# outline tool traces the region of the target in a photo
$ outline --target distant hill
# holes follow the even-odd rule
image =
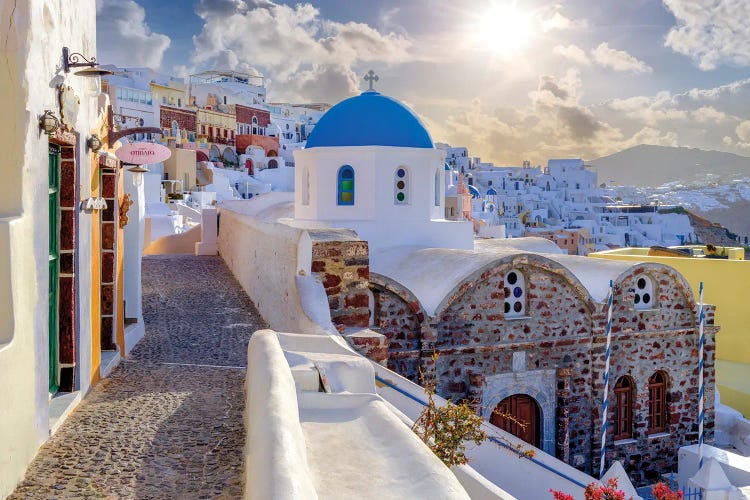
[[[612,179],[616,185],[649,186],[658,186],[668,182],[679,181],[683,183],[705,182],[707,173],[715,175],[711,180],[718,181],[728,181],[738,176],[745,177],[750,176],[750,158],[729,153],[680,147],[668,147],[649,145],[639,145],[605,157],[587,161],[598,174],[599,183],[608,183]]]

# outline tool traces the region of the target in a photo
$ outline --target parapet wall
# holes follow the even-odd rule
[[[311,320],[304,310],[297,285],[296,276],[305,270],[300,258],[300,240],[306,231],[279,223],[262,221],[251,214],[243,213],[241,202],[228,202],[220,209],[219,230],[219,253],[240,284],[255,304],[259,312],[272,328],[283,331],[299,331],[323,333],[323,328]]]

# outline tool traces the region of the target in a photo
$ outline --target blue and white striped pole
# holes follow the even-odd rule
[[[604,386],[602,410],[602,426],[601,445],[600,470],[599,479],[601,480],[605,473],[605,451],[607,431],[608,398],[609,386],[610,354],[612,316],[613,302],[613,282],[611,279],[609,284],[610,290],[608,304],[606,332],[605,370],[604,371]]]
[[[699,471],[703,465],[704,420],[704,345],[705,341],[704,334],[704,323],[705,317],[704,313],[703,290],[703,282],[700,282],[699,293],[699,360],[698,367],[699,371],[698,375],[699,391],[699,444],[698,448],[699,466]]]

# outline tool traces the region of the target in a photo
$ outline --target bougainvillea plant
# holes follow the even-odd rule
[[[617,478],[612,478],[607,481],[607,484],[603,486],[592,483],[588,485],[584,492],[585,500],[625,500],[625,493],[617,488]],[[679,491],[673,491],[666,483],[660,482],[653,486],[652,491],[655,500],[683,500],[683,493]],[[563,492],[550,489],[550,491],[553,495],[554,500],[574,500],[573,496]]]

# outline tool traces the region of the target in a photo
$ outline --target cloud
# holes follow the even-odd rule
[[[397,64],[416,59],[411,52],[412,42],[407,36],[390,32],[384,34],[367,24],[353,22],[339,23],[322,17],[318,9],[309,4],[298,4],[293,7],[268,1],[249,2],[238,0],[222,0],[218,2],[201,0],[196,7],[196,12],[203,18],[205,23],[201,32],[194,37],[193,70],[221,68],[234,69],[243,64],[251,64],[261,70],[273,84],[274,99],[335,102],[357,92],[359,81],[353,70],[358,64],[373,63],[384,65]]]
[[[703,70],[712,70],[721,64],[729,64],[739,66],[750,66],[750,25],[747,21],[750,17],[750,3],[745,0],[663,0],[666,7],[670,10],[677,20],[677,25],[668,32],[664,44],[677,52],[688,56]]]
[[[604,42],[591,52],[592,57],[599,65],[613,69],[617,71],[640,73],[652,73],[652,68],[643,62],[639,60],[625,51],[610,48],[608,43]]]
[[[559,55],[579,64],[583,66],[591,66],[591,60],[583,49],[573,44],[566,46],[558,45],[553,48],[553,53]]]
[[[750,121],[745,120],[740,123],[735,129],[735,133],[740,140],[744,142],[750,142]]]
[[[557,5],[553,7],[554,13],[545,18],[541,19],[540,24],[542,32],[548,32],[556,30],[565,30],[573,28],[585,28],[589,25],[585,19],[574,21],[560,13],[561,6]]]
[[[127,67],[142,66],[156,69],[161,66],[164,53],[170,45],[171,39],[166,35],[152,32],[145,20],[145,9],[133,0],[97,0],[96,4],[97,16],[97,32],[98,60],[104,63]]]
[[[528,100],[513,108],[494,107],[476,99],[467,107],[465,101],[457,100],[452,110],[445,113],[446,118],[435,118],[427,121],[435,140],[469,147],[472,154],[497,164],[520,164],[524,159],[540,165],[550,158],[577,157],[592,159],[640,144],[695,147],[706,149],[720,149],[744,155],[750,150],[750,120],[743,118],[750,115],[750,80],[743,80],[714,88],[690,90],[682,93],[660,92],[650,96],[637,96],[589,105],[582,104],[583,86],[580,74],[574,68],[559,76],[542,76],[535,89],[528,93]]]

